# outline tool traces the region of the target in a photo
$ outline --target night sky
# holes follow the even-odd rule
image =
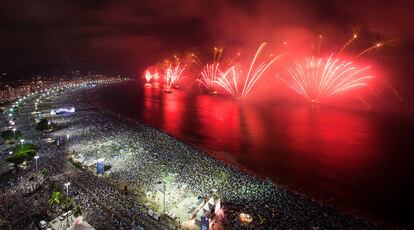
[[[0,71],[11,73],[38,65],[46,66],[52,63],[58,63],[70,69],[82,69],[132,74],[138,74],[145,67],[173,54],[181,54],[188,50],[200,51],[218,45],[228,48],[241,49],[248,47],[255,47],[263,41],[276,43],[285,39],[292,41],[310,41],[319,34],[323,34],[327,41],[343,43],[352,33],[352,29],[356,28],[364,32],[362,42],[369,45],[379,39],[386,39],[392,41],[392,47],[370,55],[381,64],[389,64],[383,72],[391,72],[397,85],[406,85],[404,81],[412,82],[411,61],[414,57],[414,31],[412,27],[414,9],[409,1],[268,1],[206,1],[192,0],[170,1],[159,0],[145,1],[90,1],[80,0],[74,1],[45,0],[41,1],[1,1],[0,6],[0,50],[1,56]]]

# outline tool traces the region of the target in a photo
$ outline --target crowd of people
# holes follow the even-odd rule
[[[124,181],[134,185],[142,191],[154,191],[159,185],[159,181],[171,174],[177,175],[177,183],[187,184],[190,192],[196,196],[205,197],[213,191],[217,192],[228,208],[234,207],[243,207],[262,221],[253,221],[259,228],[290,227],[330,227],[353,226],[370,227],[369,223],[341,213],[328,206],[316,203],[298,194],[294,194],[268,180],[261,180],[242,172],[236,168],[225,164],[157,129],[123,118],[116,114],[103,108],[93,100],[95,91],[84,91],[84,98],[91,98],[85,106],[91,109],[81,115],[82,121],[69,145],[71,150],[97,159],[102,158],[111,165],[110,179]],[[224,218],[224,225],[229,227],[234,225],[233,221],[238,222],[238,218]],[[234,212],[239,213],[245,211],[235,208]]]
[[[342,213],[328,206],[320,204],[275,184],[269,180],[262,180],[223,163],[161,131],[135,121],[122,118],[118,115],[104,109],[94,99],[96,92],[104,88],[98,86],[96,89],[80,90],[73,90],[46,100],[43,104],[45,111],[53,106],[68,105],[76,108],[76,114],[50,117],[60,127],[47,135],[54,139],[59,138],[66,141],[60,146],[45,142],[43,137],[26,118],[20,115],[17,121],[26,138],[31,140],[39,149],[39,169],[47,168],[50,179],[45,179],[45,175],[35,183],[29,181],[30,175],[35,174],[34,162],[30,162],[27,168],[8,175],[8,179],[0,181],[2,185],[0,207],[3,219],[11,221],[18,212],[30,212],[27,207],[16,206],[6,215],[3,211],[20,201],[10,201],[2,199],[13,199],[20,194],[24,195],[37,186],[50,191],[50,186],[70,180],[70,194],[74,199],[74,203],[81,204],[87,215],[87,220],[93,225],[119,229],[127,229],[133,226],[162,226],[163,222],[156,222],[146,215],[143,206],[133,193],[124,193],[115,185],[118,181],[132,186],[138,192],[154,191],[160,186],[159,182],[169,175],[174,174],[178,183],[187,185],[188,192],[199,197],[205,197],[215,191],[223,202],[224,218],[220,218],[220,225],[226,229],[240,228],[275,229],[297,228],[301,229],[318,228],[375,228],[372,223]],[[86,158],[95,159],[103,158],[106,164],[110,165],[109,175],[100,178],[89,170],[71,169],[72,173],[65,173],[66,153],[76,156],[80,154]],[[253,222],[247,225],[239,221],[239,213],[247,213],[253,216]],[[48,216],[58,216],[62,209],[48,209]],[[47,198],[44,197],[37,207],[47,206]],[[26,197],[34,204],[33,199],[40,199],[38,195]],[[2,148],[2,158],[6,157],[7,149]],[[26,110],[28,117],[32,106],[27,105]],[[52,184],[48,187],[43,184]],[[164,222],[164,226],[170,226]]]

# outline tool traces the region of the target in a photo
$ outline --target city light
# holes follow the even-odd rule
[[[67,183],[64,183],[65,188],[66,186],[66,196],[68,196],[69,186],[70,186],[70,182],[66,182]]]
[[[414,39],[411,22],[414,18],[408,3],[401,1],[376,1],[358,2],[339,0],[334,2],[268,1],[176,1],[126,2],[74,1],[69,3],[33,1],[28,4],[11,1],[2,4],[3,50],[0,78],[0,108],[3,124],[0,131],[0,211],[0,229],[246,229],[390,229],[409,228],[412,219],[409,213],[412,183],[411,150],[414,119],[412,65]]]
[[[37,163],[39,156],[37,155],[35,156],[34,156],[36,167],[36,172],[37,170],[37,164],[39,163]]]

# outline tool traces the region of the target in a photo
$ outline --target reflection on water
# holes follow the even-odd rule
[[[402,211],[411,199],[413,181],[405,179],[414,174],[410,163],[413,158],[413,123],[402,118],[371,113],[354,112],[325,107],[307,105],[291,107],[253,103],[206,95],[190,95],[177,89],[174,93],[167,94],[156,88],[131,87],[117,87],[103,92],[101,98],[108,107],[123,114],[156,127],[186,142],[194,145],[206,151],[213,156],[262,177],[268,177],[280,184],[287,186],[321,200],[330,201],[338,207],[382,219],[404,223],[409,223],[408,214]],[[127,104],[118,102],[126,99]]]

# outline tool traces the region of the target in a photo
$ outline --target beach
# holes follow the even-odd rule
[[[111,85],[105,85],[84,89],[70,90],[44,100],[39,109],[46,112],[52,108],[62,106],[69,106],[77,108],[74,114],[58,116],[45,116],[59,127],[46,135],[53,139],[61,138],[62,142],[61,146],[41,146],[48,151],[43,158],[53,159],[54,165],[41,159],[39,167],[47,166],[52,173],[61,174],[74,185],[71,190],[76,202],[87,207],[88,222],[95,226],[108,225],[112,223],[114,229],[128,229],[136,225],[151,228],[158,226],[170,227],[175,225],[179,227],[182,222],[176,223],[169,221],[154,221],[146,216],[144,204],[147,192],[156,193],[160,186],[160,181],[170,181],[166,188],[167,194],[166,204],[168,209],[173,209],[186,197],[208,198],[214,195],[221,200],[221,215],[215,215],[213,228],[224,229],[378,229],[377,225],[370,221],[349,215],[280,186],[267,179],[263,180],[247,174],[236,168],[211,157],[207,154],[155,128],[123,117],[105,109],[95,102],[94,97],[97,90],[103,90]],[[105,176],[97,176],[92,166],[88,169],[70,170],[72,173],[64,173],[62,167],[80,156],[89,159],[103,159],[110,168]],[[241,213],[248,214],[253,218],[250,223],[242,223],[239,217]],[[155,205],[155,209],[162,210],[161,203]],[[41,133],[33,133],[34,140]],[[94,196],[84,196],[93,192]],[[107,214],[111,218],[104,218]],[[69,161],[65,155],[69,155]],[[31,129],[29,124],[26,128]]]

